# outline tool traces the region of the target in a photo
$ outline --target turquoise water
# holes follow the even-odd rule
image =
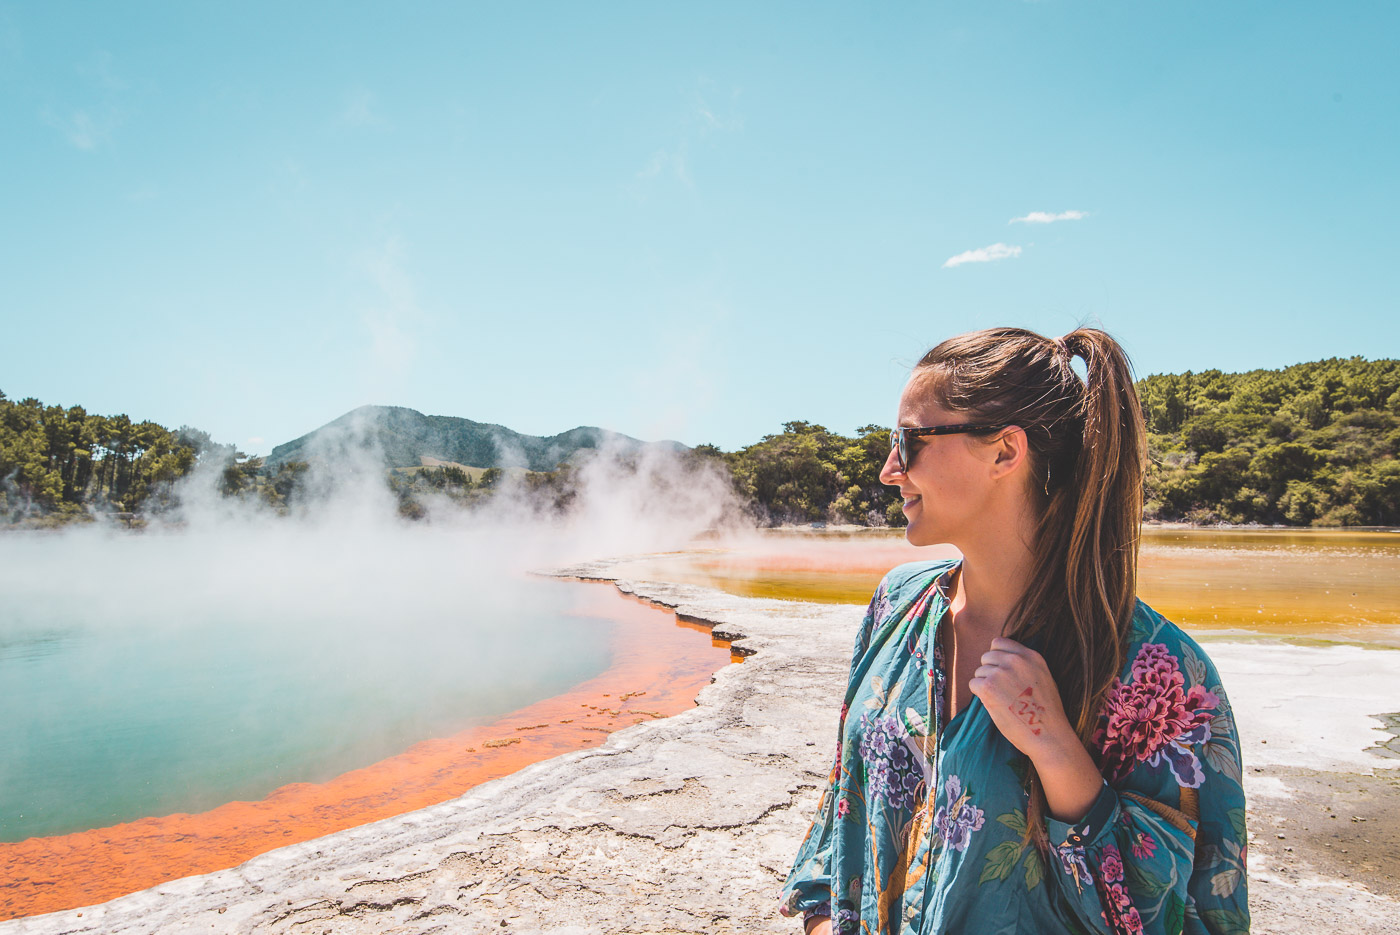
[[[298,556],[296,547],[275,549],[275,566],[259,568],[256,560],[228,575],[226,547],[188,542],[193,559],[176,543],[129,537],[75,550],[56,539],[6,539],[0,551],[0,842],[101,827],[150,815],[202,811],[232,800],[257,800],[287,782],[319,782],[560,692],[603,671],[609,663],[606,621],[572,615],[569,584],[519,578],[498,566],[466,574],[457,556],[397,544],[352,555]],[[88,563],[105,558],[110,563],[100,573]]]

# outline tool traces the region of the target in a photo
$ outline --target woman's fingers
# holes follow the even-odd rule
[[[1043,657],[1036,651],[1014,641],[1000,637],[992,639],[991,647],[981,658],[982,663],[1009,666],[1019,662],[1038,668],[1044,666]]]

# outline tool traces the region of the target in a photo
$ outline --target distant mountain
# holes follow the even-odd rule
[[[339,458],[354,450],[379,450],[387,467],[415,467],[423,464],[423,457],[475,467],[523,467],[533,471],[550,471],[582,450],[595,449],[608,445],[622,451],[638,451],[655,445],[676,452],[687,447],[673,441],[647,442],[596,427],[581,426],[553,436],[541,437],[521,434],[503,426],[447,416],[431,416],[403,407],[362,406],[303,436],[275,447],[266,461],[271,468],[286,462]]]

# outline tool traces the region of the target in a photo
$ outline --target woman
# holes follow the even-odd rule
[[[923,356],[905,388],[881,481],[900,488],[910,543],[956,545],[961,561],[905,564],[886,575],[871,603],[856,642],[832,775],[784,892],[783,914],[804,916],[807,933],[1247,933],[1246,842],[1239,748],[1230,709],[1214,668],[1199,646],[1135,597],[1146,434],[1126,355],[1106,332],[1081,328],[1058,340],[1003,327],[946,340]],[[1085,362],[1084,380],[1073,369],[1075,356]]]

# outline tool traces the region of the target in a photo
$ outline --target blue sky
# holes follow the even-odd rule
[[[981,326],[1015,323],[1058,335],[1087,320],[1121,338],[1140,372],[1271,367],[1330,356],[1400,356],[1396,236],[1400,139],[1400,8],[1391,3],[1153,3],[984,0],[925,4],[0,3],[0,391],[202,429],[261,454],[363,403],[396,404],[547,435],[581,424],[734,449],[799,418],[843,431],[890,419],[908,365],[940,338]]]

